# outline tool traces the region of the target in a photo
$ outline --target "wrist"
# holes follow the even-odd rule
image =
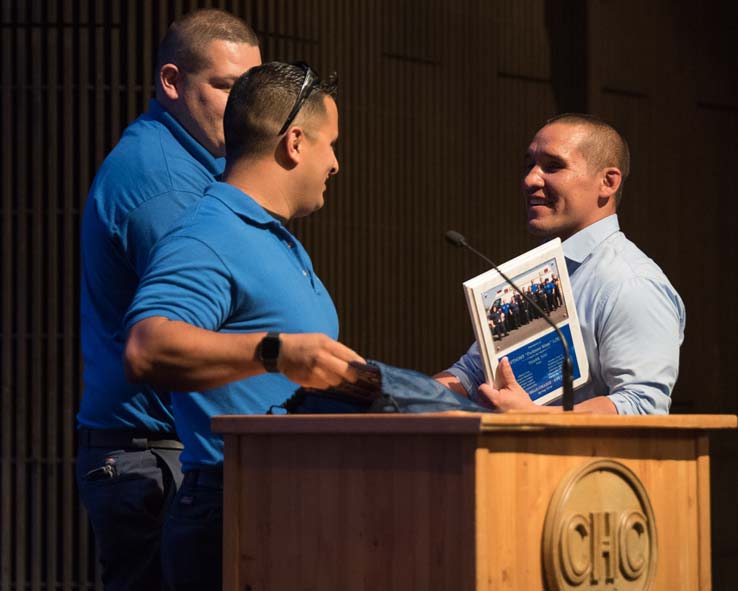
[[[279,373],[278,362],[281,351],[281,340],[279,332],[269,332],[259,343],[256,351],[257,357],[267,372],[272,373]]]

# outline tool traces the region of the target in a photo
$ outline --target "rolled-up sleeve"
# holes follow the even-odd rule
[[[463,356],[445,371],[457,378],[466,391],[469,398],[474,401],[478,401],[478,387],[485,382],[484,370],[482,363],[481,356],[477,342],[474,342]]]
[[[608,297],[597,303],[601,308],[598,318],[596,337],[598,345],[597,352],[603,380],[607,388],[608,396],[615,406],[619,414],[668,414],[671,402],[670,396],[678,375],[679,363],[679,349],[684,335],[685,311],[679,296],[668,286],[646,277],[634,277],[618,284],[608,291]]]

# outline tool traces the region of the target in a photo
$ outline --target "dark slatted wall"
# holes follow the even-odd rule
[[[195,8],[218,5],[244,17],[260,32],[264,59],[305,59],[324,73],[339,71],[341,126],[338,154],[342,172],[330,182],[325,209],[295,226],[338,306],[343,340],[368,357],[433,373],[451,363],[473,339],[460,284],[484,269],[472,256],[445,245],[443,231],[455,228],[500,262],[533,245],[524,232],[519,182],[523,149],[541,121],[558,111],[588,109],[613,121],[631,141],[634,173],[628,185],[621,214],[623,229],[667,271],[688,305],[688,327],[674,412],[736,412],[736,310],[723,299],[738,290],[735,274],[737,220],[731,178],[738,156],[738,67],[731,44],[736,32],[725,2],[702,8],[691,2],[610,2],[606,0],[259,0],[244,1],[0,0],[0,60],[1,320],[0,591],[100,588],[93,542],[73,484],[74,417],[81,392],[77,310],[79,216],[92,175],[127,123],[145,109],[152,90],[154,50],[169,21]],[[732,566],[738,558],[737,461],[736,436],[713,437],[713,551],[715,589],[734,588],[737,580]]]

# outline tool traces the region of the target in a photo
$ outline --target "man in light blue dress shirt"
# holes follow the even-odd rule
[[[522,187],[527,207],[528,231],[543,239],[561,237],[590,367],[590,381],[575,392],[575,409],[608,414],[667,414],[670,406],[670,395],[678,375],[679,349],[684,336],[685,312],[682,300],[660,268],[620,231],[616,211],[629,170],[628,144],[611,126],[589,115],[565,114],[550,120],[536,134],[526,152]],[[453,365],[435,378],[454,390],[502,411],[517,409],[560,411],[561,406],[538,407],[518,384],[507,359],[503,359],[497,370],[498,389],[486,384],[478,347],[476,343]]]

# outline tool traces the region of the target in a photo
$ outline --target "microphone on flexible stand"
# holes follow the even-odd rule
[[[564,359],[562,365],[562,375],[563,395],[562,399],[564,411],[572,411],[574,406],[573,379],[572,363],[568,345],[561,331],[542,309],[529,297],[522,291],[518,287],[512,280],[503,273],[493,261],[467,243],[463,235],[453,230],[449,230],[445,234],[446,241],[455,246],[468,249],[487,263],[519,294],[522,296],[555,331],[561,342],[564,352]]]

